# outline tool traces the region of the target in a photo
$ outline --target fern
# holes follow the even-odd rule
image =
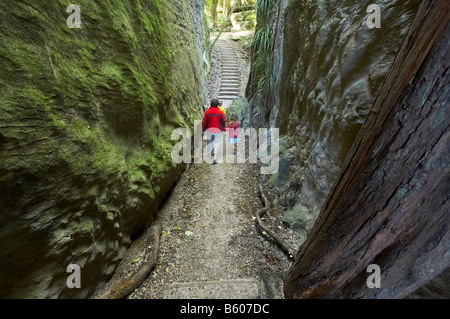
[[[261,94],[267,83],[269,84],[269,90],[272,91],[273,87],[273,82],[272,73],[266,74],[268,68],[269,58],[273,48],[273,41],[270,26],[270,15],[273,4],[273,0],[259,0],[257,3],[257,17],[258,25],[253,38],[252,47],[252,62],[251,67],[254,75],[256,86],[256,94]]]

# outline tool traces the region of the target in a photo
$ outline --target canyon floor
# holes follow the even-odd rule
[[[204,161],[200,163],[192,163],[180,177],[163,204],[154,222],[160,224],[162,229],[157,258],[156,266],[145,281],[127,297],[131,299],[196,298],[230,299],[263,298],[275,299],[283,298],[283,283],[284,275],[291,263],[289,256],[261,232],[255,221],[255,212],[263,207],[259,186],[261,182],[266,176],[260,174],[260,164],[244,163],[220,163],[214,166]],[[124,280],[139,268],[139,257],[144,255],[146,239],[145,233],[132,244],[117,271],[121,273],[117,280]],[[277,210],[273,210],[264,215],[264,221],[294,247],[296,241],[295,234],[280,221],[281,216],[277,216]],[[214,96],[220,82],[221,51],[215,48],[213,52],[211,76],[208,84],[210,96]],[[248,64],[246,58],[237,41],[230,40],[233,34],[225,34],[220,41],[228,41],[239,57],[241,73],[244,77],[248,74]],[[267,189],[267,196],[271,199],[275,199],[277,195]],[[246,81],[245,77],[240,90],[243,92]],[[101,289],[96,296],[101,297]]]

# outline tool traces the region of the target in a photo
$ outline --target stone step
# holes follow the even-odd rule
[[[237,90],[219,90],[219,95],[224,95],[235,96],[239,95],[239,91]]]
[[[219,92],[218,97],[219,95],[219,99],[230,98],[238,98],[240,96],[239,93],[227,92]]]
[[[177,283],[169,284],[165,287],[163,299],[256,299],[260,298],[260,294],[257,280],[253,278],[245,278],[243,279],[212,281],[208,281],[184,283]],[[219,311],[224,312],[224,308]]]
[[[237,86],[229,87],[225,86],[221,86],[219,90],[220,92],[225,91],[239,91],[239,86],[235,85]]]
[[[239,89],[226,89],[222,88],[220,89],[219,90],[219,94],[225,95],[230,94],[230,95],[239,94]]]
[[[238,81],[231,79],[223,79],[222,77],[221,83],[224,84],[233,84],[237,83],[235,84],[239,83],[239,79]]]
[[[223,90],[227,90],[231,91],[231,90],[235,91],[239,91],[239,86],[237,85],[231,87],[229,86],[225,86],[221,85],[219,90],[221,91]]]
[[[221,83],[220,87],[223,88],[239,88],[239,84],[238,82],[234,82],[232,83]]]
[[[231,74],[227,73],[229,74],[222,73],[221,76],[222,79],[229,80],[235,80],[239,81],[239,74]]]
[[[239,90],[226,90],[220,89],[218,95],[221,96],[239,96],[240,94]]]
[[[220,100],[233,100],[240,97],[241,96],[236,96],[232,95],[234,96],[226,95],[219,95],[218,98]]]
[[[228,90],[228,91],[232,90],[234,91],[239,90],[239,84],[237,83],[232,85],[226,84],[222,84],[221,83],[220,88],[221,92],[223,90]]]
[[[219,89],[219,95],[239,95],[239,89],[230,89],[223,88]]]

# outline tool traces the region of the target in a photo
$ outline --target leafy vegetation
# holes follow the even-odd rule
[[[266,85],[267,83],[269,91],[272,91],[274,86],[273,79],[271,72],[267,74],[268,66],[270,55],[273,49],[273,41],[270,26],[270,16],[273,5],[273,0],[259,0],[257,3],[257,25],[252,44],[252,63],[251,67],[255,81],[252,83],[256,83],[255,93],[260,94]]]
[[[247,19],[251,22],[256,22],[256,16],[252,10],[254,10],[257,0],[204,0],[204,4],[205,12],[210,22],[211,31],[217,31],[224,23],[227,19],[230,12],[233,7],[235,7],[235,12],[244,12],[245,19]],[[250,23],[247,26],[252,29],[254,24]]]

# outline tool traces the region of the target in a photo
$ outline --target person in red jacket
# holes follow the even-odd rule
[[[216,98],[211,101],[211,106],[205,113],[203,121],[203,131],[207,131],[208,151],[214,159],[213,164],[217,164],[216,158],[222,136],[221,134],[225,129],[225,123],[226,123],[224,114],[219,108],[219,102]]]
[[[238,153],[237,152],[237,144],[239,140],[238,136],[239,132],[240,124],[237,114],[233,112],[231,115],[231,120],[226,130],[229,132],[229,142],[230,144],[234,144],[234,154]]]

